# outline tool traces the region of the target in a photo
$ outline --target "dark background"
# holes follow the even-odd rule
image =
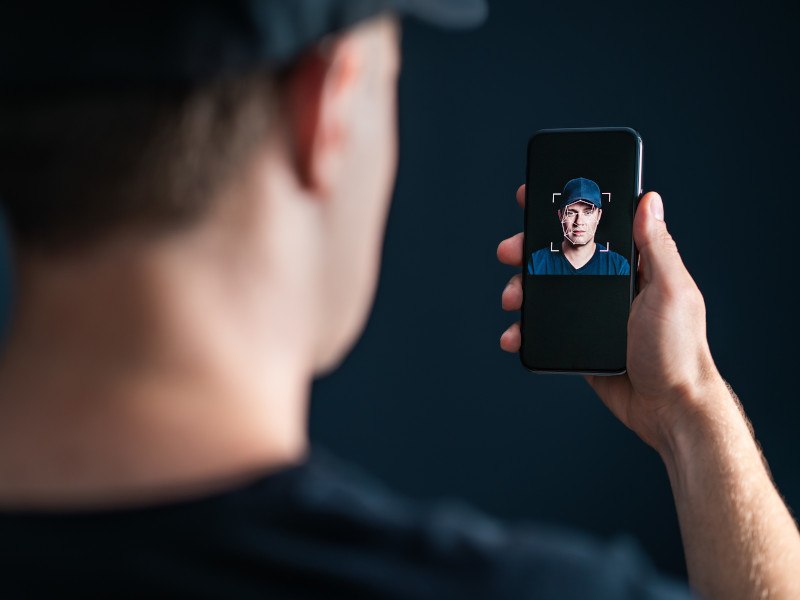
[[[529,375],[516,357],[499,351],[498,337],[514,318],[500,309],[500,293],[514,270],[495,261],[496,243],[522,228],[522,213],[513,200],[516,187],[524,181],[525,145],[532,132],[548,127],[631,126],[643,135],[645,150],[644,187],[663,193],[668,224],[707,301],[709,341],[719,368],[740,395],[768,458],[777,484],[791,506],[800,508],[800,408],[796,386],[798,330],[795,200],[798,169],[797,2],[726,3],[494,1],[489,23],[474,33],[447,34],[410,22],[404,33],[404,72],[401,83],[401,161],[397,191],[388,228],[382,276],[374,312],[363,338],[339,371],[315,384],[311,419],[312,439],[378,476],[401,492],[417,498],[460,497],[500,517],[556,523],[604,537],[627,533],[637,537],[659,567],[675,574],[684,571],[680,540],[666,474],[658,456],[609,414],[579,377]]]
[[[472,33],[446,34],[415,22],[405,26],[401,95],[401,162],[396,196],[388,228],[382,276],[374,312],[363,339],[339,371],[315,385],[312,412],[312,438],[407,494],[417,498],[460,497],[503,518],[553,522],[605,537],[620,534],[635,535],[659,567],[675,574],[684,570],[679,534],[666,473],[657,455],[609,414],[579,377],[531,375],[497,346],[500,334],[516,318],[500,310],[500,293],[514,270],[495,261],[497,242],[522,229],[522,212],[515,204],[514,191],[524,180],[526,142],[534,131],[548,127],[631,126],[644,137],[644,187],[663,194],[668,225],[707,301],[709,342],[720,370],[740,395],[771,465],[778,486],[792,507],[800,509],[800,408],[796,386],[798,327],[795,218],[791,211],[798,169],[797,3],[774,3],[574,2],[508,1],[493,1],[489,23]]]

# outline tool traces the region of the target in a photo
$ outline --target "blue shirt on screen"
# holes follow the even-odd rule
[[[535,275],[630,275],[630,266],[628,260],[618,253],[611,251],[605,251],[601,244],[596,243],[595,253],[585,265],[577,269],[568,261],[560,250],[556,252],[552,251],[548,248],[543,248],[532,253],[528,262],[527,269],[528,274]]]

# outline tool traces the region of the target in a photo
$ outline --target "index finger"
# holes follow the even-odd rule
[[[500,242],[497,249],[497,257],[501,263],[512,266],[522,266],[524,234],[521,232],[513,236]]]
[[[522,184],[518,189],[516,193],[516,198],[517,202],[521,208],[524,208],[525,206],[526,184]]]

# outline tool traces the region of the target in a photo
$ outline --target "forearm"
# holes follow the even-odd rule
[[[800,598],[800,536],[795,523],[775,488],[745,419],[723,381],[719,380],[696,404],[698,409],[673,428],[661,453],[667,468],[673,491],[684,545],[690,582],[694,589],[709,600],[723,599]]]

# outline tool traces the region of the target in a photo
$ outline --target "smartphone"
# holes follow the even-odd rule
[[[534,372],[548,373],[615,375],[626,372],[627,322],[635,293],[638,258],[632,235],[635,210],[642,191],[642,140],[637,132],[630,128],[543,129],[530,137],[527,152],[526,195],[522,272],[523,292],[520,358],[523,366]]]

